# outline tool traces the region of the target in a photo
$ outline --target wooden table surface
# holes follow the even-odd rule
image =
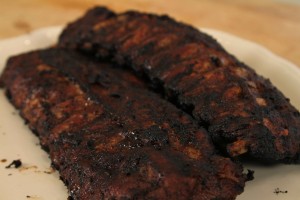
[[[122,11],[130,9],[137,9],[143,11],[147,11],[167,14],[181,21],[192,24],[195,26],[211,28],[221,30],[252,41],[261,44],[276,54],[294,63],[300,67],[300,3],[291,3],[290,1],[268,0],[253,0],[249,1],[241,0],[143,0],[60,0],[0,0],[0,11],[1,15],[0,20],[0,39],[11,37],[26,33],[38,28],[56,25],[63,25],[75,19],[84,13],[85,10],[95,5],[103,5],[108,7],[117,11]]]

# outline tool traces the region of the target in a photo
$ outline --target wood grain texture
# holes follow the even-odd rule
[[[199,27],[206,27],[221,30],[255,42],[261,44],[277,54],[300,66],[300,26],[300,5],[268,0],[259,1],[259,0],[250,1],[236,0],[187,0],[183,1],[179,0],[168,1],[152,0],[97,0],[63,0],[16,0],[12,1],[8,0],[1,0],[0,13],[1,11],[0,25],[0,38],[7,38],[30,32],[35,29],[55,25],[62,25],[73,20],[83,14],[86,9],[95,5],[103,5],[118,11],[133,9],[170,15],[180,21],[192,24]]]

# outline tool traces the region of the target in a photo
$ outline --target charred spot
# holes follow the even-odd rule
[[[90,150],[94,150],[95,148],[95,142],[92,140],[88,140],[87,142],[87,146]]]
[[[86,48],[82,49],[85,50],[87,52],[95,52],[95,58],[98,59],[105,58],[111,55],[112,55],[110,50],[103,48],[98,47],[97,50],[93,50],[97,48]],[[99,33],[101,33],[100,31]]]
[[[176,89],[169,87],[171,88],[167,88],[164,92],[165,96],[169,99],[167,100],[174,104],[178,106],[179,106],[179,100],[178,98],[180,94]]]
[[[189,65],[188,63],[188,68],[191,69],[197,64],[195,63],[190,63]]]
[[[213,65],[217,67],[220,67],[222,63],[221,62],[221,61],[218,57],[214,56],[210,56],[210,60]]]
[[[276,105],[275,104],[274,109],[278,110],[282,110],[287,108],[287,105]]]
[[[89,14],[92,16],[104,15],[105,12],[106,18],[108,18],[113,17],[117,15],[113,12],[104,7],[98,7],[100,6],[96,7],[89,11]]]
[[[295,111],[293,112],[294,116],[299,117],[300,116],[300,112],[299,111]]]
[[[195,108],[195,106],[196,105],[192,104],[184,103],[186,104],[181,104],[181,108],[186,112],[190,114],[192,114]]]
[[[20,159],[16,160],[13,160],[8,166],[4,167],[7,168],[7,169],[12,167],[17,168],[19,168],[22,164],[22,163]]]
[[[146,158],[142,156],[137,154],[133,154],[135,155],[131,155],[133,156],[128,158],[129,159],[124,160],[124,162],[121,168],[122,173],[123,173],[127,176],[129,176],[135,172],[139,169],[139,166],[143,159],[145,159]]]
[[[90,74],[88,77],[88,82],[91,84],[95,84],[96,83],[98,78],[98,74]]]
[[[88,82],[91,84],[98,84],[103,87],[108,89],[111,84],[111,80],[108,74],[104,73],[94,73],[96,74],[92,74],[88,76]]]
[[[43,101],[41,101],[41,106],[46,110],[50,110],[52,105],[50,103]]]
[[[41,76],[42,76],[55,73],[53,70],[42,70],[44,71],[40,71],[37,73]]]
[[[2,81],[2,77],[0,77],[0,88],[4,88],[5,86],[5,84],[3,80]]]
[[[29,124],[29,120],[28,119],[24,119],[24,124],[27,125]]]
[[[174,22],[173,21],[169,16],[164,14],[165,15],[161,15],[158,17],[162,20],[170,22]]]
[[[76,138],[72,144],[76,146],[78,146],[82,143],[82,139],[77,138],[77,140]]]
[[[151,78],[151,81],[150,88],[153,88],[154,90],[158,90],[163,84],[161,80],[161,79],[154,77],[156,78]]]
[[[181,171],[185,174],[191,174],[191,169],[194,167],[189,163],[185,163],[187,164],[183,164],[182,168],[181,166]]]
[[[91,176],[90,178],[90,183],[93,183],[94,181],[94,180]]]
[[[122,126],[123,128],[125,124],[123,122],[119,121],[118,122],[117,120],[116,125],[122,128]]]
[[[138,54],[143,54],[148,52],[152,50],[155,46],[155,43],[154,42],[150,42],[146,44],[140,48],[138,52],[140,53]]]
[[[68,196],[68,199],[66,200],[73,200],[75,199],[71,196]]]
[[[133,103],[133,101],[129,100],[128,100],[126,104],[126,105],[128,108],[132,107]]]
[[[45,152],[49,153],[50,151],[49,146],[44,144],[41,144],[40,142],[41,147]]]
[[[204,186],[206,186],[207,182],[207,180],[206,179],[202,179],[201,181],[201,185]]]
[[[51,89],[55,83],[54,84],[53,80],[49,80],[45,79],[45,81],[43,83],[39,84],[37,84],[37,87],[39,87],[47,89]]]
[[[246,177],[247,181],[250,181],[254,179],[254,170],[247,169],[247,179]]]
[[[56,141],[58,142],[62,142],[60,143],[64,144],[77,147],[77,146],[81,145],[81,144],[83,141],[83,137],[82,135],[78,133],[76,134],[72,134],[73,132],[64,132],[59,135],[59,140]]]
[[[114,55],[112,59],[113,61],[114,62],[118,64],[119,65],[124,65],[126,62],[126,60],[124,56],[117,53],[112,54]]]
[[[201,122],[201,124],[204,124],[209,122],[211,118],[211,113],[207,112],[208,111],[204,111],[200,113],[199,113],[197,117],[196,115],[197,119],[199,119]]]
[[[10,90],[6,90],[5,92],[6,96],[9,100],[12,100],[12,96]]]
[[[141,140],[148,141],[148,144],[151,144],[153,146],[160,147],[166,145],[164,144],[168,144],[168,138],[166,133],[157,126],[151,126],[151,127],[141,133],[140,134]]]
[[[110,93],[110,97],[117,98],[117,99],[121,98],[121,95],[116,93],[112,93],[111,95]]]
[[[50,122],[46,120],[42,122],[42,126],[44,130],[48,131],[52,129],[53,127],[53,125],[49,123]]]

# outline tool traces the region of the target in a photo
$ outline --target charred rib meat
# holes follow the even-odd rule
[[[187,25],[179,23],[168,17],[141,13],[132,11],[119,14],[114,13],[104,8],[94,8],[79,20],[69,25],[63,32],[60,38],[60,46],[79,49],[99,57],[109,58],[121,65],[126,65],[132,68],[137,74],[147,77],[152,86],[163,93],[165,97],[182,109],[189,113],[200,123],[207,128],[215,144],[221,147],[231,156],[235,157],[244,154],[260,159],[272,161],[287,159],[296,159],[299,153],[300,131],[300,114],[289,102],[287,98],[266,79],[256,74],[256,72],[225,51],[213,38]],[[94,21],[92,16],[100,16],[109,12],[109,16],[104,20]]]
[[[49,153],[54,166],[58,169],[63,180],[68,186],[71,196],[75,199],[222,199],[235,199],[236,195],[242,192],[246,178],[242,171],[241,166],[234,163],[229,159],[217,155],[206,131],[198,126],[191,118],[171,104],[161,99],[155,94],[146,90],[142,82],[128,72],[115,68],[109,64],[92,61],[74,52],[58,49],[49,49],[28,53],[10,58],[1,79],[5,86],[9,98],[35,133],[39,136],[42,145]]]

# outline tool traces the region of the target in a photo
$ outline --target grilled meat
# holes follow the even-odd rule
[[[94,8],[79,20],[69,24],[60,37],[60,46],[78,49],[98,57],[108,58],[119,64],[130,67],[139,75],[147,77],[148,83],[176,105],[193,116],[201,124],[206,127],[215,143],[233,157],[245,154],[265,161],[292,160],[297,158],[299,152],[300,132],[300,114],[289,102],[287,98],[266,79],[256,74],[256,72],[225,51],[213,38],[187,25],[179,23],[168,17],[141,13],[132,11],[119,14],[115,14],[104,8]],[[93,20],[95,16],[102,16],[102,12],[105,14],[111,12],[105,20]]]
[[[200,127],[189,116],[161,98],[156,94],[145,89],[145,85],[129,72],[116,68],[110,64],[102,62],[95,62],[72,51],[59,49],[49,49],[31,52],[10,58],[1,79],[6,88],[7,95],[34,132],[39,136],[42,145],[49,153],[54,166],[59,170],[62,179],[68,187],[71,195],[74,199],[218,199],[228,200],[233,199],[242,192],[246,178],[242,171],[241,166],[224,157],[217,155],[215,150],[206,131]]]

